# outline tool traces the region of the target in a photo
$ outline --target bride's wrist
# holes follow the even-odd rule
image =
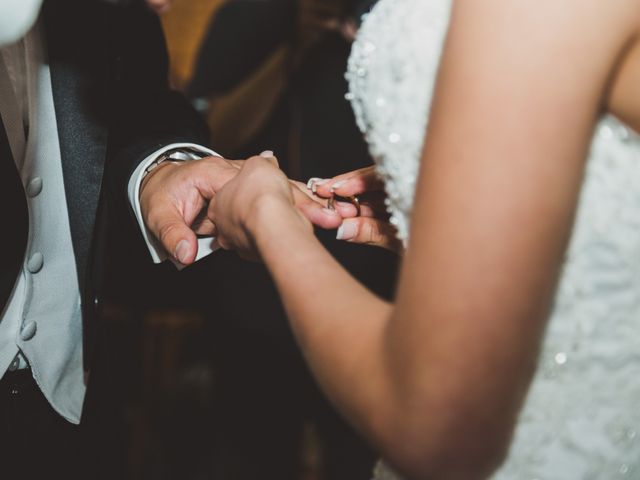
[[[288,199],[278,196],[266,194],[256,199],[250,214],[245,221],[245,227],[248,233],[255,238],[258,243],[262,240],[267,240],[274,235],[280,236],[285,232],[291,232],[298,229],[303,230],[308,227],[295,208]]]

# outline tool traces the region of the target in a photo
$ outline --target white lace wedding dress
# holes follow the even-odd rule
[[[611,116],[604,116],[595,131],[573,236],[539,363],[539,368],[517,427],[514,441],[506,463],[492,478],[502,480],[587,480],[640,479],[640,136]],[[449,18],[451,0],[381,0],[365,19],[352,53],[347,76],[350,83],[349,97],[382,177],[386,180],[389,210],[401,238],[406,240],[409,232],[409,218],[432,92]],[[382,463],[375,471],[376,480],[400,479]]]

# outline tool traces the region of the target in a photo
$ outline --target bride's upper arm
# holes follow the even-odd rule
[[[412,231],[401,277],[396,313],[390,327],[390,358],[399,365],[398,390],[408,399],[399,418],[410,418],[404,438],[437,428],[459,449],[471,441],[468,452],[479,452],[476,433],[482,432],[486,448],[503,447],[507,444],[511,427],[535,367],[537,353],[571,229],[586,158],[596,119],[600,115],[607,83],[627,34],[630,1],[558,0],[460,0],[455,2],[433,104],[412,220]],[[426,410],[438,415],[423,415]]]

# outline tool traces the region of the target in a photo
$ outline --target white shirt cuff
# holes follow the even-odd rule
[[[128,185],[128,195],[130,204],[133,210],[144,239],[146,243],[154,263],[161,263],[169,258],[179,270],[185,267],[170,256],[155,237],[148,229],[143,220],[139,198],[140,192],[140,188],[146,169],[161,155],[166,151],[178,148],[187,148],[196,150],[202,152],[203,156],[221,156],[208,148],[196,144],[188,143],[174,143],[166,146],[158,150],[143,160],[138,166],[131,176]],[[196,262],[219,248],[214,236],[198,238],[198,251],[196,257]],[[193,153],[186,151],[174,154],[173,157],[187,161],[202,158]]]

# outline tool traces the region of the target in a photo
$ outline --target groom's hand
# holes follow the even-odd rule
[[[222,187],[238,173],[242,162],[226,160],[218,157],[207,157],[202,159],[183,162],[164,162],[149,173],[142,183],[140,191],[140,204],[143,219],[147,227],[172,257],[183,265],[189,265],[195,261],[197,250],[197,235],[214,235],[215,227],[206,217],[206,208],[209,202]]]
[[[146,226],[159,241],[163,247],[175,260],[184,265],[189,265],[194,262],[197,254],[197,235],[216,235],[216,226],[206,217],[206,210],[210,201],[240,170],[244,161],[227,160],[219,157],[209,157],[185,162],[164,162],[149,173],[142,183],[140,191],[140,204],[142,216]],[[327,229],[335,229],[341,225],[343,219],[356,215],[346,206],[333,211],[327,209],[327,200],[311,194],[302,183],[291,181],[294,203],[298,210],[315,225]]]

